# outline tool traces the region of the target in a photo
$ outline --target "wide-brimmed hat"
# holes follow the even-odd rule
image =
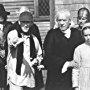
[[[6,11],[5,10],[4,6],[2,5],[4,4],[0,4],[0,16],[10,15],[10,12]]]
[[[26,12],[22,12],[19,17],[19,21],[33,21],[33,16],[30,12],[24,11]]]

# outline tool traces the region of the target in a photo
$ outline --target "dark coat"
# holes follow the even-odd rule
[[[73,56],[74,50],[77,46],[84,42],[84,41],[81,36],[80,32],[77,30],[72,28],[71,31],[71,35],[69,39],[65,37],[63,33],[61,32],[59,28],[55,29],[54,31],[54,29],[50,30],[47,34],[44,42],[44,49],[45,53],[43,63],[45,66],[47,70],[47,75],[46,86],[46,90],[72,90],[72,79],[71,81],[72,75],[72,69],[70,68],[68,68],[67,72],[66,72],[62,74],[61,71],[63,66],[66,61],[70,61],[73,60]]]
[[[0,87],[5,87],[7,82],[7,73],[5,68],[6,62],[6,57],[2,58],[0,55]],[[4,25],[3,30],[4,35],[3,36],[3,41],[1,45],[0,43],[0,50],[5,50],[6,46],[5,48],[5,43],[4,43],[6,40],[6,35],[8,31],[12,24],[11,22],[6,21],[2,24]]]

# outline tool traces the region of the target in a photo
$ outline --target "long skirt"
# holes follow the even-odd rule
[[[90,90],[90,67],[82,67],[80,68],[79,79],[79,90]]]

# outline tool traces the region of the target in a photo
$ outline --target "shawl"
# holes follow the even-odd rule
[[[22,33],[25,35],[30,35],[29,40],[30,38],[30,56],[32,59],[33,60],[36,56],[36,51],[35,44],[33,39],[33,35],[31,33],[29,28],[29,31],[26,33],[24,33],[21,28],[19,24],[17,22],[17,24],[12,26],[11,28],[12,29],[8,31],[15,30],[17,30],[18,34],[18,37],[21,38],[22,37],[21,34]],[[21,67],[23,60],[23,42],[21,43],[17,46],[17,48],[12,47],[10,48],[11,50],[10,49],[12,57],[15,57],[14,51],[15,51],[16,48],[17,50],[16,54],[17,53],[16,57],[17,59],[16,72],[19,76],[21,72]]]

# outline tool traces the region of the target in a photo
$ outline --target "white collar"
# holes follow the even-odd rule
[[[65,33],[65,37],[70,38],[71,32],[70,28],[69,28],[63,33]]]

